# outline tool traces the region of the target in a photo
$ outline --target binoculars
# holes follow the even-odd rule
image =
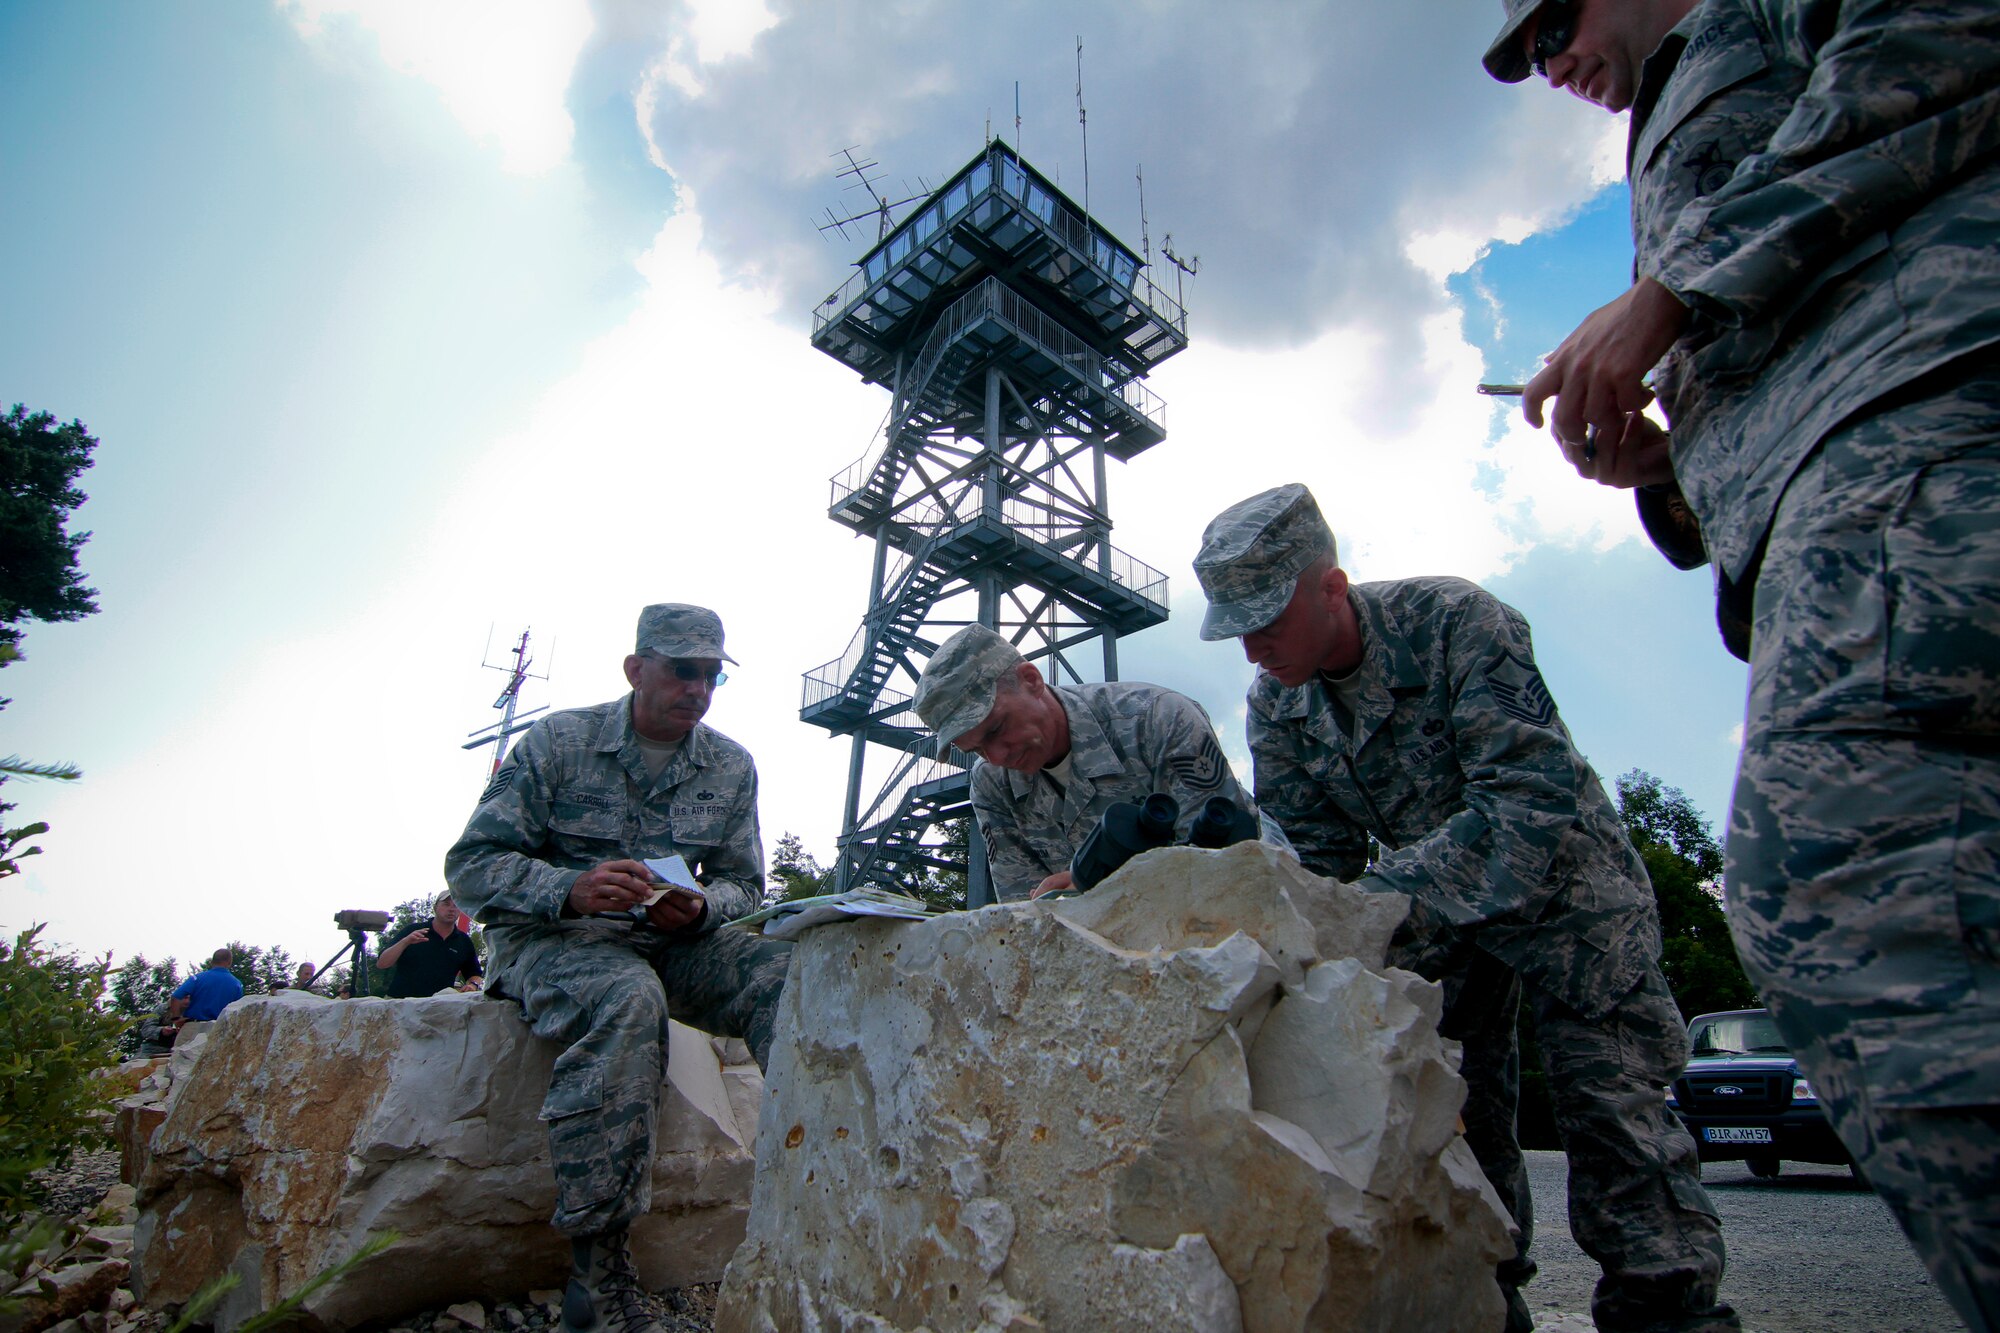
[[[1078,891],[1089,890],[1141,852],[1173,844],[1181,807],[1172,796],[1155,792],[1140,803],[1119,802],[1108,807],[1071,860],[1072,886]],[[1186,845],[1214,849],[1259,837],[1259,820],[1228,797],[1209,797],[1190,827]]]

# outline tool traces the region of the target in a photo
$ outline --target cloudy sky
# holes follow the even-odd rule
[[[103,442],[77,519],[99,616],[27,630],[24,660],[1,677],[0,752],[80,764],[80,783],[9,783],[15,817],[53,825],[28,873],[0,885],[0,919],[95,953],[195,956],[232,937],[322,959],[340,944],[330,914],[430,894],[491,759],[461,750],[503,682],[481,665],[532,626],[540,670],[529,705],[576,706],[616,696],[638,606],[673,599],[716,606],[740,663],[709,716],[758,757],[767,841],[792,830],[824,859],[836,832],[847,745],[797,721],[800,674],[841,652],[862,612],[869,546],[826,518],[827,479],[866,449],[887,397],[808,345],[809,308],[842,282],[862,245],[820,236],[813,218],[850,204],[829,155],[857,144],[898,184],[942,181],[996,133],[1019,145],[1075,198],[1086,191],[1075,55],[1082,39],[1090,210],[1137,247],[1141,168],[1150,236],[1202,261],[1187,291],[1192,346],[1153,375],[1171,434],[1109,479],[1118,545],[1173,576],[1173,619],[1121,645],[1123,673],[1180,687],[1206,703],[1239,760],[1245,666],[1234,644],[1201,645],[1191,560],[1203,522],[1227,501],[1291,479],[1313,486],[1358,580],[1444,572],[1481,580],[1529,615],[1543,669],[1577,740],[1606,778],[1643,766],[1719,820],[1729,795],[1744,677],[1713,636],[1706,576],[1672,572],[1640,537],[1627,496],[1577,482],[1547,441],[1471,389],[1480,378],[1518,378],[1587,311],[1622,290],[1628,269],[1621,122],[1541,88],[1501,88],[1477,68],[1500,9],[1493,1],[1101,4],[707,0],[247,0],[234,4],[0,6],[0,159],[10,203],[0,214],[0,400],[83,421]]]

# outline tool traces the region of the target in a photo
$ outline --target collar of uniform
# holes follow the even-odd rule
[[[1364,655],[1360,664],[1357,697],[1365,703],[1401,688],[1425,688],[1427,684],[1422,665],[1408,647],[1407,639],[1389,607],[1384,604],[1374,585],[1351,584],[1348,595],[1362,633]],[[1324,693],[1315,677],[1296,687],[1282,688],[1273,706],[1273,716],[1283,719],[1304,719],[1323,704]]]
[[[1379,683],[1391,690],[1428,687],[1428,682],[1423,665],[1409,647],[1409,636],[1380,593],[1385,585],[1365,584],[1350,586],[1350,601],[1356,609],[1364,640],[1364,671],[1367,684]]]
[[[600,728],[595,748],[600,752],[619,753],[629,747],[634,758],[639,757],[638,735],[631,722],[633,695],[628,693],[618,705],[610,709]],[[706,723],[697,723],[687,735],[680,748],[661,775],[675,771],[685,762],[700,766],[707,762],[709,744]]]

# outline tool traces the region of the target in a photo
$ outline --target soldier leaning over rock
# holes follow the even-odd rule
[[[1729,921],[1744,962],[1849,1150],[1962,1318],[1978,1330],[2000,1329],[2000,759],[2000,7],[1991,0],[1506,0],[1506,21],[1484,58],[1494,78],[1519,83],[1532,71],[1611,112],[1628,110],[1635,280],[1628,292],[1586,318],[1526,388],[1529,418],[1552,396],[1555,431],[1581,474],[1612,485],[1678,486],[1698,520],[1729,621],[1746,622],[1752,687],[1725,855]],[[1671,441],[1631,415],[1656,392],[1672,426]]]
[[[1071,860],[1106,808],[1120,801],[1138,802],[1156,791],[1173,796],[1181,809],[1177,835],[1182,841],[1207,800],[1220,795],[1252,814],[1256,809],[1228,766],[1206,714],[1191,698],[1139,681],[1053,686],[1003,636],[975,624],[947,639],[926,665],[912,702],[926,725],[977,760],[971,776],[971,799],[981,832],[987,840],[995,893],[1001,899],[1018,899],[1071,888]]]
[[[630,1253],[628,1227],[647,1211],[669,1017],[747,1042],[761,1067],[768,1057],[790,945],[717,927],[757,906],[764,884],[755,766],[744,748],[702,723],[726,657],[719,617],[702,607],[661,603],[641,611],[635,652],[623,662],[632,693],[618,701],[554,714],[535,723],[515,746],[445,861],[454,896],[486,926],[490,991],[517,1000],[536,1034],[563,1043],[544,1105],[557,1184],[556,1228],[572,1240],[574,1271],[563,1300],[563,1326],[576,1333],[610,1323],[625,1333],[650,1331]],[[640,861],[679,853],[696,873],[704,894],[670,891],[645,909],[645,925],[598,914],[628,913],[659,890],[652,874]]]
[[[1445,577],[1350,585],[1314,497],[1296,483],[1264,492],[1223,511],[1207,528],[1194,566],[1209,602],[1202,638],[1240,637],[1258,673],[1249,691],[1247,725],[1257,801],[1287,832],[1307,868],[1366,888],[1410,894],[1414,904],[1391,959],[1445,986],[1444,1033],[1463,1042],[1467,1136],[1485,1174],[1521,1224],[1517,1255],[1498,1266],[1512,1333],[1533,1327],[1519,1287],[1533,1275],[1531,1199],[1515,1131],[1520,1078],[1515,1016],[1525,994],[1569,1163],[1571,1233],[1603,1268],[1592,1311],[1600,1331],[1737,1329],[1734,1312],[1715,1301],[1725,1258],[1718,1222],[1700,1182],[1695,1145],[1662,1097],[1687,1060],[1686,1031],[1659,967],[1660,928],[1646,873],[1596,775],[1575,748],[1535,664],[1528,627],[1519,614],[1473,584]],[[1370,865],[1370,837],[1383,849]]]

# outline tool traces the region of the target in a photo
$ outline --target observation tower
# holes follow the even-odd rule
[[[926,734],[909,703],[922,666],[945,637],[975,621],[1006,635],[1054,683],[1117,679],[1117,639],[1168,618],[1167,576],[1112,545],[1106,461],[1128,461],[1165,438],[1165,405],[1142,382],[1153,367],[1187,346],[1186,318],[1180,303],[1153,284],[1142,260],[1003,142],[995,139],[860,257],[853,276],[814,310],[812,344],[892,395],[878,438],[861,458],[831,479],[829,517],[875,541],[865,613],[844,653],[805,675],[800,718],[853,741],[835,869],[837,886],[906,885],[927,870],[966,869],[970,906],[992,902],[983,841],[972,831],[969,864],[944,844],[942,823],[969,814],[969,757]]]

